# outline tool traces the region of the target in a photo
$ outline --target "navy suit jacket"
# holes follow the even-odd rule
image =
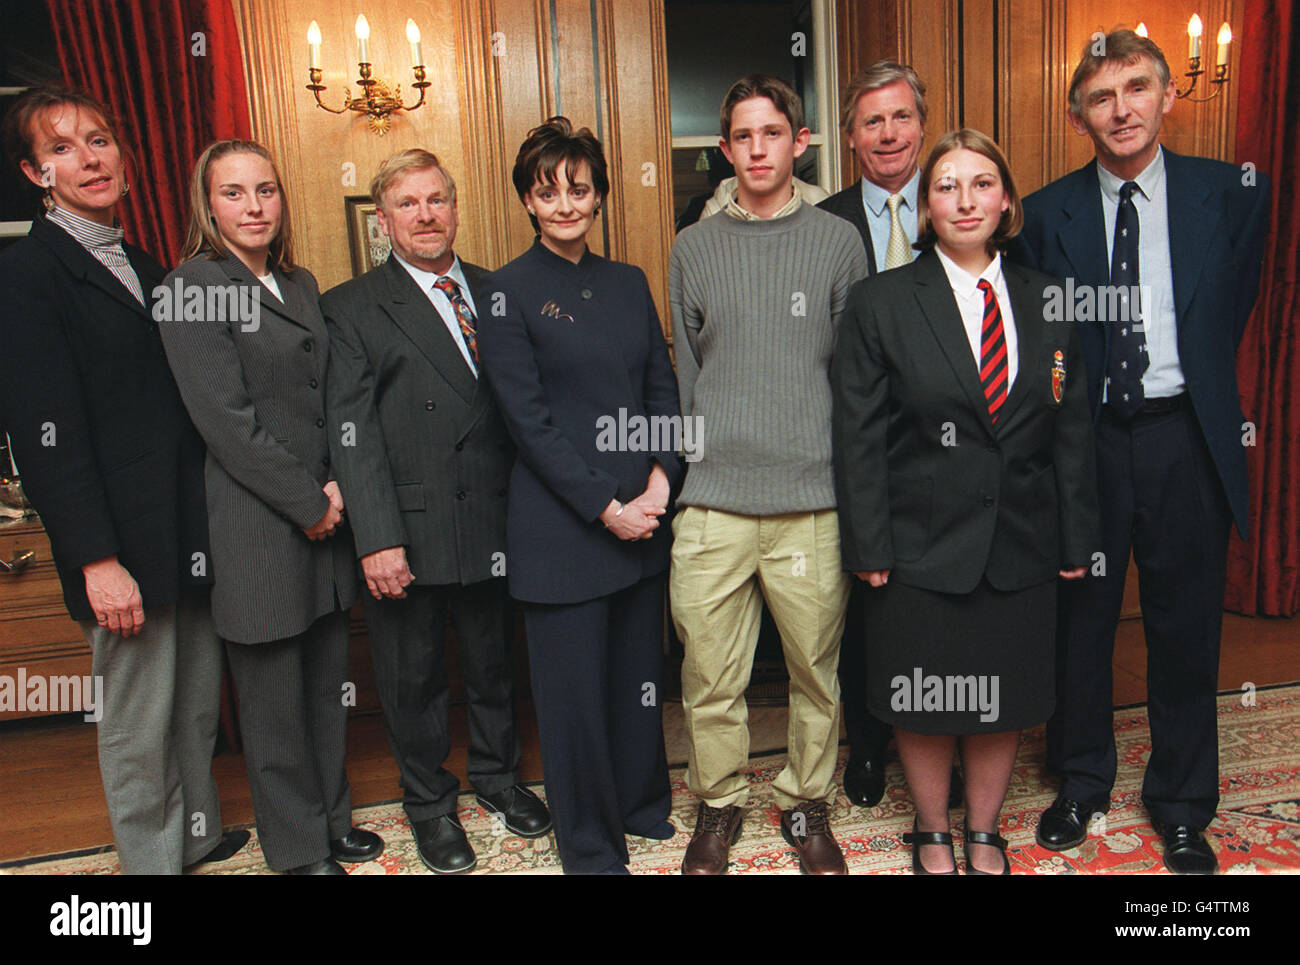
[[[644,490],[655,461],[663,465],[674,493],[684,473],[675,451],[648,437],[633,439],[635,425],[646,418],[680,417],[677,384],[648,284],[642,270],[588,253],[575,265],[535,242],[532,248],[483,281],[478,338],[480,361],[518,450],[508,494],[507,569],[511,593],[519,600],[543,603],[576,603],[608,595],[667,569],[671,538],[669,511],[650,540],[622,541],[606,530],[598,518],[613,497],[626,503]],[[610,420],[630,426],[625,440],[601,435]]]
[[[1257,294],[1264,240],[1268,225],[1268,177],[1257,172],[1255,185],[1244,186],[1242,169],[1218,160],[1177,155],[1165,148],[1167,205],[1179,359],[1194,412],[1212,455],[1241,536],[1248,535],[1248,486],[1242,415],[1235,371],[1235,354]],[[1108,286],[1110,273],[1096,160],[1025,198],[1025,224],[1011,253],[1017,261],[1073,282],[1075,286]],[[1110,335],[1107,323],[1077,322],[1088,378],[1089,400],[1095,417],[1099,411]]]
[[[817,207],[847,220],[858,230],[863,242],[868,264],[868,277],[877,273],[876,260],[869,227],[863,205],[862,180],[860,179],[819,203]]]

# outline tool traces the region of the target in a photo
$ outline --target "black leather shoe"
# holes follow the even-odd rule
[[[1167,867],[1172,874],[1213,875],[1218,869],[1217,857],[1204,836],[1202,831],[1194,827],[1185,825],[1156,826],[1163,840],[1165,852],[1164,860]]]
[[[346,870],[332,858],[328,858],[309,864],[288,869],[283,873],[289,875],[347,875]]]
[[[354,827],[343,837],[330,842],[332,856],[335,861],[352,863],[373,860],[383,852],[385,845],[383,839],[376,833]]]
[[[1076,847],[1086,839],[1088,821],[1093,813],[1105,809],[1059,796],[1043,813],[1036,832],[1036,841],[1044,848],[1055,851],[1062,851]]]
[[[543,836],[552,829],[552,820],[546,805],[529,789],[520,783],[492,795],[476,794],[477,801],[504,825],[512,834],[525,838],[535,838]]]
[[[456,815],[449,814],[423,821],[411,821],[411,827],[421,859],[427,868],[438,874],[457,874],[472,871],[477,861],[475,854]]]
[[[242,829],[238,829],[225,832],[221,839],[211,851],[193,864],[198,865],[226,861],[244,847],[250,839],[250,831]]]
[[[885,787],[885,768],[883,760],[856,761],[851,759],[846,766],[842,781],[843,790],[851,803],[860,807],[875,807],[883,797]]]

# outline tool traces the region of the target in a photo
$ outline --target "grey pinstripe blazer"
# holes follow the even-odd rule
[[[278,301],[237,258],[211,259],[204,253],[184,263],[169,275],[163,285],[184,297],[159,323],[167,356],[185,404],[208,449],[205,474],[214,581],[213,616],[220,636],[239,643],[269,642],[300,634],[322,615],[355,603],[357,586],[351,537],[345,526],[330,539],[313,542],[302,532],[324,516],[329,503],[321,488],[331,477],[325,411],[325,382],[330,342],[318,306],[318,285],[310,272],[298,266],[291,275],[273,271],[285,302]],[[255,291],[260,300],[256,317],[230,317],[207,297],[217,289],[234,293],[247,308]],[[196,293],[204,304],[190,304]]]
[[[333,458],[360,556],[400,544],[406,547],[409,566],[418,585],[470,584],[504,574],[495,564],[504,559],[506,499],[514,449],[486,382],[475,378],[428,298],[395,258],[323,294],[320,304],[332,339],[328,402]],[[460,261],[481,315],[487,306],[481,292],[482,268]],[[343,445],[339,427],[349,421],[357,427],[352,445]]]

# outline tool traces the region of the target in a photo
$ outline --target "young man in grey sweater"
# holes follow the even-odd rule
[[[772,789],[782,808],[781,828],[806,873],[843,874],[848,871],[827,819],[838,740],[838,651],[850,586],[841,562],[831,463],[831,396],[828,373],[835,331],[850,286],[868,272],[864,246],[851,224],[801,201],[793,189],[793,165],[810,142],[799,98],[787,84],[773,77],[751,74],[731,86],[721,109],[721,148],[737,171],[736,191],[722,212],[681,232],[672,249],[669,284],[682,415],[699,417],[705,440],[702,457],[690,466],[678,503],[670,580],[673,620],[684,645],[683,700],[691,747],[687,784],[700,799],[697,824],[681,868],[687,874],[725,874],[730,844],[738,837],[749,784],[741,771],[747,761],[749,740],[745,699],[758,634],[762,594],[780,632],[790,678],[789,758]]]

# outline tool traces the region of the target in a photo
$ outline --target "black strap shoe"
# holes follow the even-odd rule
[[[457,816],[453,814],[447,814],[437,818],[411,822],[412,830],[421,859],[427,868],[438,874],[458,874],[470,872],[476,865],[477,859]]]
[[[382,853],[385,845],[383,839],[376,833],[354,827],[344,836],[330,842],[332,856],[335,861],[352,863],[372,860]]]
[[[994,873],[979,870],[972,865],[969,850],[971,844],[991,846],[997,848],[1001,853],[1003,867],[1001,871],[995,874],[1004,875],[1011,875],[1010,864],[1005,852],[1008,843],[1005,839],[995,833],[970,830],[968,826],[963,831],[967,875],[990,875]]]
[[[517,784],[491,795],[477,794],[476,798],[479,804],[487,810],[513,834],[525,838],[537,838],[546,834],[552,829],[552,820],[546,805],[528,788],[521,784]]]
[[[852,804],[861,807],[875,807],[883,797],[885,786],[885,766],[883,760],[873,760],[857,761],[851,759],[846,765],[842,780],[842,784],[845,795]]]
[[[912,874],[917,875],[957,875],[958,872],[953,851],[953,840],[950,832],[919,832],[914,818],[913,830],[900,836],[903,842],[912,846]],[[928,845],[946,846],[953,861],[953,869],[943,872],[932,872],[925,869],[922,863],[920,853],[922,847]]]
[[[1165,851],[1165,864],[1172,874],[1212,875],[1218,871],[1217,857],[1200,829],[1185,825],[1156,826],[1161,835]]]
[[[1061,851],[1076,847],[1087,839],[1087,824],[1092,814],[1099,811],[1104,812],[1105,808],[1059,796],[1041,815],[1036,834],[1037,843],[1048,850]]]

